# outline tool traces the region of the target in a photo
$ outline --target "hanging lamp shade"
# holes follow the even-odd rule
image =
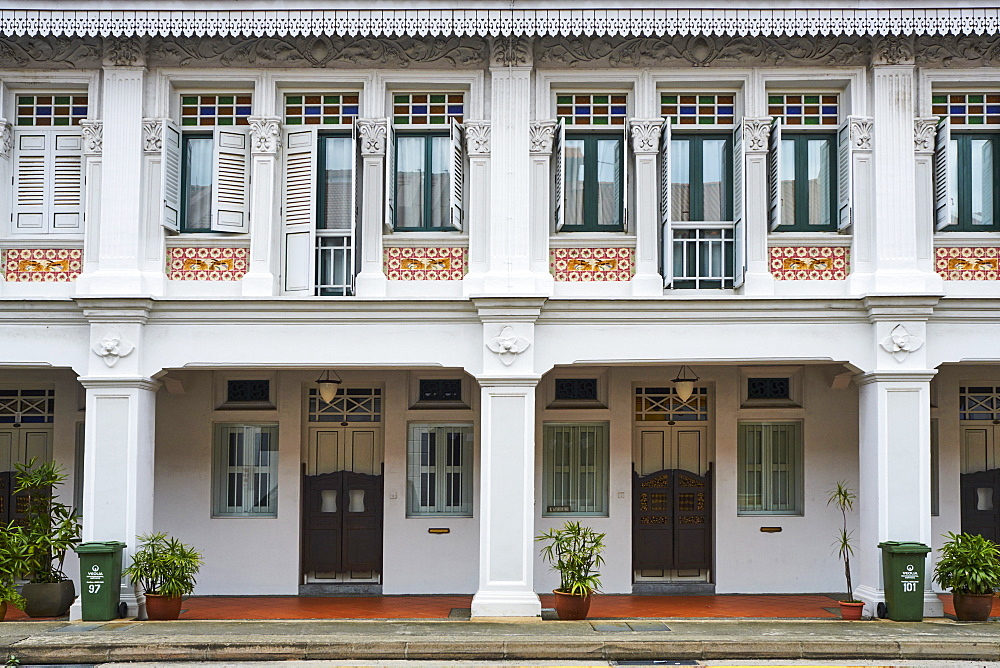
[[[336,396],[337,388],[342,382],[338,374],[333,372],[334,379],[330,377],[330,371],[326,370],[316,382],[318,386],[319,393],[324,402],[331,403]]]
[[[673,381],[678,399],[683,403],[688,401],[693,393],[694,385],[699,379],[687,365],[682,365],[679,370],[677,376]]]

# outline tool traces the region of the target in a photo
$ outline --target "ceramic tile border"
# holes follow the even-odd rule
[[[33,248],[31,249],[7,249],[4,253],[4,279],[9,282],[67,282],[75,280],[80,274],[82,266],[82,249],[43,249]]]
[[[215,247],[174,247],[168,249],[167,272],[167,280],[190,281],[238,281],[247,273],[249,252],[247,248]]]
[[[991,281],[1000,280],[1000,247],[988,247],[971,246],[967,247],[935,247],[935,271],[945,280]]]
[[[609,248],[593,247],[591,248],[555,248],[550,250],[550,271],[557,282],[585,282],[630,281],[635,271],[635,248]]]
[[[388,280],[405,281],[433,280],[440,281],[462,280],[467,272],[468,263],[467,259],[468,249],[463,247],[390,247],[384,249],[384,268]]]
[[[770,264],[771,273],[776,280],[845,280],[850,271],[850,250],[845,247],[815,246],[775,246],[769,248]]]

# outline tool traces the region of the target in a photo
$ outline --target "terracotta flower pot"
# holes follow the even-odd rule
[[[555,608],[560,620],[582,620],[587,617],[591,603],[592,595],[581,596],[569,594],[554,589],[555,601]]]
[[[960,621],[985,621],[989,619],[993,607],[994,593],[984,594],[964,594],[957,592],[953,592],[953,601],[957,619]]]
[[[8,605],[7,602],[0,602],[0,621],[4,621],[7,610]]]
[[[181,597],[167,597],[162,595],[146,593],[145,596],[147,619],[164,621],[178,619],[181,607]]]
[[[841,615],[843,620],[859,620],[862,618],[862,614],[864,607],[864,602],[853,602],[839,601]]]
[[[76,597],[74,583],[70,579],[55,583],[27,583],[22,586],[21,594],[26,600],[24,611],[27,616],[34,618],[61,617],[66,615]]]

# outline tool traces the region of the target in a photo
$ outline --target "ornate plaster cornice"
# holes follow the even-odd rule
[[[529,147],[530,153],[535,154],[549,155],[552,152],[555,129],[557,125],[557,121],[553,120],[545,120],[543,121],[535,121],[530,124],[529,131]]]
[[[139,36],[253,36],[319,35],[428,36],[453,35],[504,36],[573,34],[649,36],[702,34],[751,36],[770,35],[824,36],[828,35],[993,34],[1000,32],[1000,11],[994,6],[978,2],[974,8],[903,8],[903,3],[882,3],[875,9],[788,8],[693,9],[683,8],[634,9],[582,9],[569,3],[553,3],[554,9],[426,9],[316,10],[248,10],[237,1],[191,4],[190,11],[172,10],[128,9],[128,2],[112,10],[89,11],[88,2],[66,3],[59,9],[9,9],[0,11],[0,32],[4,35]]]
[[[145,65],[145,49],[144,40],[137,36],[113,36],[104,38],[104,55],[103,60],[105,66],[132,67],[140,67]]]
[[[491,65],[495,67],[519,67],[532,65],[532,50],[530,40],[524,37],[510,36],[500,36],[493,39]]]
[[[466,138],[467,151],[470,156],[489,156],[491,149],[491,121],[480,120],[482,121],[466,121],[464,125]]]
[[[385,155],[386,151],[387,123],[387,119],[357,119],[356,124],[360,138],[360,149],[363,156],[376,157]]]

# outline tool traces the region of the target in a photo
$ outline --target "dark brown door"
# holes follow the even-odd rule
[[[711,565],[711,467],[704,477],[682,469],[667,469],[643,476],[633,473],[633,569],[641,570],[709,569]]]
[[[0,525],[7,525],[10,518],[10,507],[12,500],[12,482],[13,476],[11,472],[0,472]]]
[[[978,534],[994,542],[1000,541],[1000,468],[972,473],[962,474],[960,486],[961,502],[961,523],[963,533]]]
[[[303,476],[303,499],[302,571],[306,573],[315,572],[381,571],[382,555],[382,476],[361,474],[348,471],[339,471],[313,476]]]

